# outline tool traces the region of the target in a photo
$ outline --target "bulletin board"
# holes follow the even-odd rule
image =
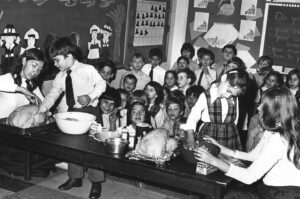
[[[169,32],[169,25],[170,4],[170,0],[131,0],[129,8],[128,29],[127,36],[128,34],[128,39],[126,47],[125,63],[130,63],[133,54],[137,52],[142,54],[147,59],[149,55],[149,50],[153,48],[158,48],[162,50],[163,54],[163,61],[166,61],[167,53],[167,36]]]
[[[124,56],[124,49],[126,18],[128,7],[128,0],[103,0],[99,1],[93,0],[37,0],[33,1],[29,0],[22,0],[4,1],[0,1],[0,33],[2,33],[7,24],[13,24],[17,33],[19,33],[21,39],[20,45],[21,47],[25,32],[32,27],[40,34],[39,47],[42,47],[46,37],[49,33],[53,33],[57,36],[69,36],[73,32],[79,33],[80,39],[80,46],[83,50],[83,54],[87,55],[88,47],[87,43],[91,40],[90,32],[90,27],[94,24],[102,29],[107,24],[111,29],[111,35],[109,39],[109,45],[105,47],[108,52],[108,57],[117,63],[122,63]]]
[[[273,57],[274,61],[276,65],[290,68],[294,68],[299,67],[300,63],[300,8],[300,4],[267,3],[266,5],[265,12],[266,13],[264,22],[265,26],[264,27],[261,45],[260,54],[267,54]]]
[[[218,62],[222,60],[221,54],[221,50],[224,45],[229,44],[235,45],[238,51],[238,56],[243,59],[248,68],[255,66],[257,58],[259,57],[259,53],[263,21],[265,1],[259,0],[190,0],[187,20],[186,35],[186,42],[191,42],[197,51],[201,46],[207,48],[213,51],[215,55],[215,62]]]

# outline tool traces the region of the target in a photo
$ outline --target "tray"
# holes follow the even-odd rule
[[[0,130],[1,132],[5,132],[17,134],[22,135],[30,135],[28,136],[35,134],[41,133],[46,131],[50,131],[58,129],[56,124],[55,122],[51,122],[47,124],[36,127],[25,128],[21,128],[12,126],[6,124],[6,118],[2,118],[1,120],[0,118]]]

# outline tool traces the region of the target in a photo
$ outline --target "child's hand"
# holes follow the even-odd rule
[[[210,142],[215,145],[219,146],[219,144],[216,140],[211,137],[206,135],[206,136],[203,137],[203,140]]]
[[[114,111],[111,112],[109,116],[109,121],[112,122],[116,122],[116,121],[118,118],[117,113],[118,109],[115,108]]]
[[[204,162],[209,164],[213,164],[212,163],[215,158],[212,154],[211,154],[205,149],[200,147],[200,148],[195,149],[194,152],[195,159],[200,160],[198,161]]]
[[[77,97],[77,101],[84,107],[88,105],[91,101],[91,98],[87,95],[82,95]]]

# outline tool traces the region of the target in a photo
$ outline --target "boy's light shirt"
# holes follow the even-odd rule
[[[82,105],[77,101],[77,97],[83,95],[87,95],[91,98],[91,102],[86,106],[90,105],[94,107],[98,106],[98,99],[105,90],[106,88],[106,83],[94,67],[90,65],[85,64],[75,61],[72,67],[70,68],[72,71],[71,75],[75,102],[74,108],[82,108]],[[53,85],[49,93],[45,98],[41,106],[49,110],[53,106],[55,102],[63,91],[65,91],[65,84],[66,72],[60,71],[56,76],[53,82]],[[64,96],[61,101],[58,107],[58,112],[66,112],[68,109],[65,96]]]
[[[149,76],[146,74],[141,70],[140,70],[137,72],[131,68],[131,71],[129,71],[123,74],[120,82],[120,88],[123,88],[123,84],[124,78],[126,75],[131,74],[135,75],[136,79],[137,77],[137,82],[135,90],[144,90],[145,87],[147,83],[151,81]]]
[[[212,83],[212,82],[216,80],[216,72],[212,67],[208,67],[208,73],[210,74],[206,74],[204,73],[202,78],[201,81],[200,85],[206,90],[210,88]],[[197,85],[201,74],[203,70],[202,71],[202,67],[201,69],[195,71],[196,78],[195,85]]]
[[[162,85],[164,85],[164,79],[166,71],[166,70],[162,68],[162,67],[158,65],[159,66],[156,66],[153,70],[153,81],[155,81]],[[149,63],[143,66],[142,70],[145,74],[149,76],[149,75],[151,68],[151,64]]]

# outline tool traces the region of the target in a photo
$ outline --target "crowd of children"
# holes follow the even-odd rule
[[[255,148],[264,137],[264,127],[260,126],[261,116],[256,109],[260,106],[269,90],[284,86],[295,97],[295,101],[299,104],[300,100],[300,69],[294,69],[287,75],[285,83],[283,75],[272,69],[273,62],[271,57],[265,56],[260,57],[257,62],[257,70],[255,74],[247,73],[245,63],[237,56],[237,51],[234,45],[226,45],[222,50],[222,61],[215,63],[215,54],[209,49],[201,48],[197,51],[198,63],[193,60],[195,53],[193,46],[188,43],[182,44],[181,55],[171,69],[166,71],[161,65],[164,56],[160,49],[154,48],[149,51],[149,64],[140,52],[133,55],[128,71],[123,74],[116,87],[111,84],[118,72],[117,68],[113,62],[107,59],[100,60],[95,67],[82,63],[78,57],[78,47],[68,38],[60,38],[53,43],[49,50],[53,65],[59,69],[53,82],[52,88],[46,93],[41,94],[38,88],[40,82],[35,81],[43,68],[43,59],[34,58],[35,64],[26,55],[39,52],[24,51],[24,62],[19,71],[12,74],[5,74],[0,76],[0,99],[5,101],[22,98],[22,103],[8,110],[7,106],[1,108],[2,118],[6,117],[16,107],[28,103],[41,103],[39,112],[56,111],[60,112],[69,111],[87,112],[96,115],[97,121],[107,129],[113,131],[120,127],[125,127],[134,132],[138,123],[147,123],[154,128],[164,128],[168,130],[171,137],[186,137],[188,147],[194,148],[196,143],[202,140],[204,136],[210,136],[211,141],[225,147],[225,150],[239,150],[250,151]],[[80,186],[83,175],[83,169],[80,165],[69,164],[69,179],[58,188],[64,190]],[[103,172],[98,170],[88,169],[92,187],[89,198],[99,198],[101,193],[101,184],[105,179]],[[198,158],[207,161],[206,154],[198,150]],[[25,82],[26,78],[30,82],[29,86]],[[56,109],[51,108],[56,104]],[[223,165],[216,164],[219,168]],[[228,171],[227,167],[223,170]],[[56,100],[60,100],[57,104]]]

